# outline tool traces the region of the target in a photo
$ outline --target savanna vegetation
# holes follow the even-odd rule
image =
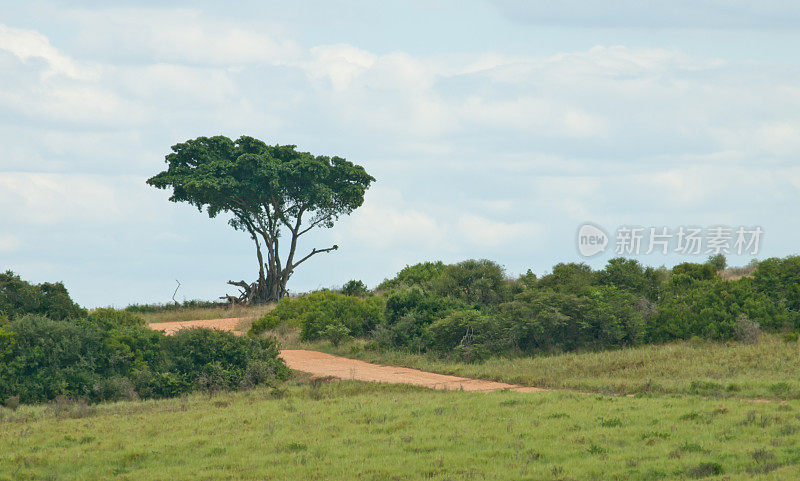
[[[526,393],[504,392],[487,393],[443,392],[405,386],[311,380],[290,380],[282,389],[255,388],[244,392],[194,395],[157,401],[122,402],[89,406],[63,402],[42,406],[23,406],[15,411],[0,408],[0,480],[205,480],[209,479],[450,480],[610,480],[698,479],[719,480],[784,480],[800,478],[800,405],[797,401],[760,403],[693,397],[620,397],[561,392]]]
[[[683,263],[671,269],[646,267],[631,259],[615,258],[600,271],[583,264],[557,264],[549,274],[539,277],[530,272],[513,279],[506,276],[501,266],[488,260],[470,260],[450,265],[437,262],[409,266],[379,285],[374,292],[359,290],[355,293],[320,292],[304,298],[281,300],[276,309],[252,324],[251,333],[255,335],[287,325],[299,327],[304,341],[327,339],[336,344],[350,336],[364,338],[363,349],[377,351],[391,349],[462,362],[481,361],[494,356],[538,355],[626,348],[685,340],[756,342],[763,333],[779,333],[795,341],[800,323],[800,256],[760,261],[750,275],[727,281],[720,276],[726,259],[713,257],[706,263]]]
[[[169,337],[160,332],[151,330],[137,313],[130,310],[98,309],[90,313],[73,303],[62,284],[31,285],[10,272],[0,279],[0,401],[7,405],[42,402],[62,398],[79,399],[90,402],[126,399],[141,399],[171,397],[197,390],[227,390],[279,382],[287,378],[289,369],[277,358],[278,348],[270,338],[241,338],[227,332],[205,329],[188,329]]]

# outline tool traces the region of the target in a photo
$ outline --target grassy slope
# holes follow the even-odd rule
[[[437,392],[406,387],[355,383],[310,384],[294,381],[281,399],[265,389],[209,397],[201,395],[171,400],[110,404],[74,411],[42,407],[22,407],[15,413],[0,410],[0,480],[120,480],[409,479],[680,479],[703,476],[721,469],[725,475],[705,479],[797,479],[800,475],[800,402],[766,403],[696,398],[626,398],[559,392],[529,394],[506,392],[489,393]]]
[[[764,335],[758,344],[698,342],[685,342],[600,352],[576,353],[534,357],[506,358],[494,358],[481,363],[465,363],[442,360],[427,356],[395,351],[375,351],[362,348],[363,342],[358,341],[335,348],[328,343],[304,344],[294,342],[295,346],[316,349],[378,363],[411,367],[431,371],[540,387],[563,388],[611,393],[667,393],[778,399],[800,399],[800,345],[796,342],[786,343],[779,335]],[[283,332],[278,338],[290,344],[294,337]]]

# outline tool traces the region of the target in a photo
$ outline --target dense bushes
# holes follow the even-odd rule
[[[277,357],[278,351],[273,340],[240,338],[230,333],[206,329],[183,330],[169,337],[132,322],[111,327],[108,317],[91,317],[75,320],[53,320],[37,315],[26,315],[10,322],[0,330],[0,399],[17,396],[25,403],[49,400],[59,396],[80,397],[95,401],[137,398],[156,398],[173,396],[197,389],[230,389],[283,379],[289,371]]]
[[[288,377],[288,370],[283,362],[277,358],[278,350],[274,340],[239,338],[230,333],[205,329],[183,330],[170,337],[149,329],[135,310],[96,309],[89,314],[72,301],[63,285],[47,283],[31,285],[8,271],[0,277],[0,402],[11,399],[25,403],[46,401],[61,396],[99,401],[140,398],[156,398],[173,396],[193,390],[231,389],[276,381]]]
[[[301,326],[304,340],[325,338],[337,343],[351,335],[370,338],[372,345],[431,352],[477,360],[496,353],[529,353],[555,350],[596,349],[697,337],[714,340],[757,339],[760,330],[783,331],[800,329],[800,256],[759,262],[753,275],[726,282],[720,274],[727,264],[723,256],[716,255],[704,263],[682,263],[671,269],[644,267],[634,259],[614,258],[601,270],[596,271],[584,263],[564,263],[556,265],[549,274],[539,277],[529,271],[515,280],[507,277],[500,265],[487,260],[470,260],[450,265],[433,261],[405,267],[394,278],[385,280],[371,297],[354,283],[346,289],[368,297],[346,301],[331,293],[316,293],[302,299],[281,302],[278,308],[254,326],[256,334],[284,322]],[[385,307],[366,316],[357,309],[334,308],[340,303],[347,307],[359,301]]]
[[[364,298],[335,293],[328,290],[322,290],[301,298],[281,300],[272,311],[252,324],[251,333],[257,334],[273,328],[282,323],[301,327],[301,337],[305,340],[314,340],[326,337],[340,339],[344,336],[365,336],[379,323],[383,316],[384,303],[383,298],[375,296]]]
[[[31,284],[21,279],[11,271],[0,273],[0,317],[12,319],[28,314],[36,314],[45,315],[53,319],[63,319],[80,317],[86,315],[86,311],[72,301],[65,286],[61,283],[53,283]]]

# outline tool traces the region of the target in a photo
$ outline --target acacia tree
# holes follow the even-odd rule
[[[261,303],[277,300],[287,295],[286,285],[291,275],[298,266],[318,254],[336,250],[338,245],[314,249],[302,256],[297,251],[299,238],[316,227],[330,228],[341,215],[348,215],[363,203],[365,192],[375,180],[364,168],[340,157],[317,156],[296,150],[294,145],[269,145],[255,138],[243,136],[235,141],[223,136],[202,137],[177,144],[165,158],[168,168],[146,181],[149,185],[162,189],[172,188],[171,202],[188,202],[213,218],[222,213],[231,213],[230,224],[234,229],[247,232],[254,242],[259,266],[259,276],[256,282],[227,282],[241,289],[240,302]]]

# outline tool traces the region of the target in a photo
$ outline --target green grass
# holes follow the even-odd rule
[[[635,398],[577,394],[569,392],[529,393],[500,392],[490,393],[440,392],[408,387],[345,382],[331,383],[292,381],[283,393],[262,389],[213,396],[195,395],[180,399],[87,406],[22,406],[18,411],[0,410],[0,480],[159,480],[408,479],[650,480],[655,479],[797,479],[800,475],[800,401],[757,403],[731,399],[715,400],[697,397]]]
[[[399,365],[430,371],[539,387],[562,388],[608,393],[698,394],[708,396],[784,399],[800,399],[800,343],[786,342],[779,335],[764,335],[757,344],[698,342],[684,342],[597,352],[569,353],[535,357],[493,358],[481,363],[466,363],[392,350],[380,351],[366,349],[362,340],[335,348],[328,343],[307,344],[291,342],[294,338],[284,333],[278,337],[289,346],[312,348],[382,364]]]

